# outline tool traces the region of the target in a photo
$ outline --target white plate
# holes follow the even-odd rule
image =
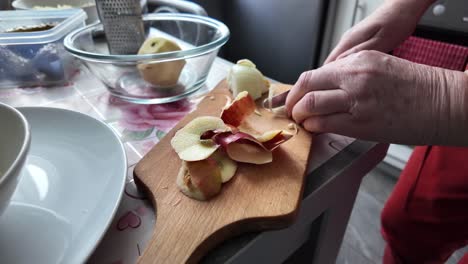
[[[121,199],[126,178],[127,164],[124,148],[118,137],[107,125],[87,115],[67,110],[52,108],[27,107],[18,109],[24,114],[30,125],[32,138],[30,151],[24,172],[9,206],[0,219],[0,263],[81,263],[85,261],[97,245],[111,222]]]

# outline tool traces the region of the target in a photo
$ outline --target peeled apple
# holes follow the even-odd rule
[[[207,200],[216,195],[221,191],[222,179],[220,168],[215,160],[211,159],[201,160],[202,161],[186,162],[184,161],[177,177],[176,183],[179,188],[185,195],[198,200]]]
[[[255,64],[251,61],[247,59],[243,59],[238,61],[230,70],[227,77],[227,81],[230,88],[234,96],[236,96],[243,91],[247,91],[254,100],[259,99],[263,93],[269,92],[268,91],[270,84],[269,82],[257,68]]]
[[[182,70],[186,63],[186,60],[177,60],[173,61],[150,63],[142,63],[137,66],[141,76],[147,82],[157,86],[171,86],[177,84],[180,74]],[[138,54],[152,54],[177,51],[181,50],[177,43],[167,39],[160,37],[155,37],[153,38],[149,38],[143,43],[138,52]]]

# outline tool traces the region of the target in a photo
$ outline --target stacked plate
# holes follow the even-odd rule
[[[31,135],[30,149],[15,192],[9,204],[0,219],[0,253],[2,263],[83,263],[93,251],[106,231],[118,207],[122,195],[126,177],[127,164],[124,148],[117,135],[105,124],[89,116],[71,111],[53,108],[26,107],[18,109],[25,118],[30,127]]]

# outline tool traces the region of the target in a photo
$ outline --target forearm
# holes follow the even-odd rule
[[[442,86],[445,94],[448,94],[445,109],[441,111],[442,115],[442,119],[438,127],[438,134],[442,136],[442,140],[440,143],[444,145],[468,146],[468,73],[466,73],[455,71],[443,70],[442,78]]]
[[[387,0],[384,2],[384,6],[391,6],[403,12],[409,12],[415,15],[419,21],[420,18],[431,4],[432,4],[437,0]]]
[[[412,8],[426,9],[437,0],[385,0],[385,4],[386,3],[403,4],[409,6],[414,7]]]

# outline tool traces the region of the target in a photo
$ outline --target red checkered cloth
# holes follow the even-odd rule
[[[432,40],[429,40],[417,37],[411,36],[403,43],[393,51],[393,55],[413,62],[454,70],[464,71],[467,65],[468,57],[468,47],[444,43]]]

